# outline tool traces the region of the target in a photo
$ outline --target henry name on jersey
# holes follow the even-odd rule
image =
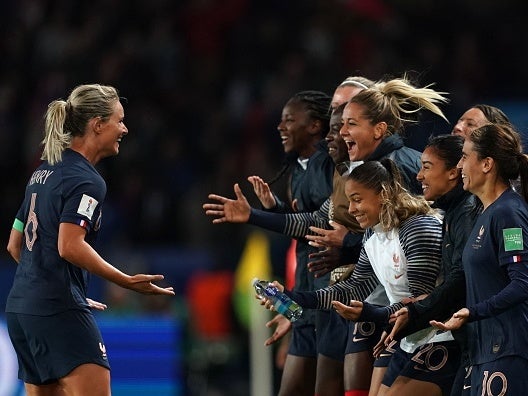
[[[51,170],[36,170],[32,175],[29,181],[28,185],[30,186],[36,183],[41,184],[45,184],[47,178],[55,171]]]

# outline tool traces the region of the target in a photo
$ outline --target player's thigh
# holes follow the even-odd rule
[[[59,384],[63,387],[67,395],[78,396],[110,396],[111,392],[110,383],[110,371],[108,368],[95,364],[88,363],[80,365],[64,377],[59,380]]]
[[[26,396],[66,396],[62,388],[58,383],[43,385],[37,385],[24,383]]]

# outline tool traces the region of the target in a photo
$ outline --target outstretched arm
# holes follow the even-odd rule
[[[163,288],[155,285],[151,282],[163,280],[163,275],[152,275],[144,274],[128,275],[119,270],[103,259],[85,240],[86,230],[81,226],[71,223],[61,223],[59,227],[58,242],[58,250],[61,257],[71,263],[118,285],[125,288],[130,289],[143,294],[156,294],[173,295],[175,294],[172,287]]]

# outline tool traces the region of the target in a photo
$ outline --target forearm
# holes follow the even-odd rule
[[[257,226],[261,228],[279,233],[284,233],[286,214],[272,212],[251,208],[250,215],[247,223]]]
[[[23,240],[23,236],[22,232],[12,227],[8,243],[7,250],[14,260],[19,264],[21,253]]]
[[[507,310],[512,308],[518,304],[526,302],[528,298],[528,285],[527,272],[525,268],[520,271],[520,267],[526,265],[523,263],[519,263],[515,269],[509,270],[509,274],[512,279],[508,285],[497,294],[487,300],[483,301],[468,308],[470,312],[469,321],[474,321],[498,315]]]
[[[450,316],[454,312],[464,306],[466,286],[463,270],[459,269],[448,274],[443,283],[435,288],[425,299],[409,304],[410,317],[414,320],[427,324],[431,320],[441,320]]]
[[[84,269],[91,273],[123,287],[127,288],[128,283],[130,276],[119,270],[106,261],[86,242],[82,240],[82,242],[72,247],[64,246],[61,252],[61,257],[74,265]]]
[[[343,241],[343,245],[341,249],[340,264],[344,265],[346,264],[357,263],[361,251],[362,245],[363,234],[356,234],[348,231]]]

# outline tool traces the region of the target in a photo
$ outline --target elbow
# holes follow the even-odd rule
[[[58,253],[61,258],[67,261],[71,261],[73,257],[74,248],[73,250],[72,248],[72,244],[65,241],[61,241],[59,238],[58,247]]]
[[[8,244],[7,247],[7,251],[12,258],[16,260],[18,263],[19,259],[19,254],[18,249],[16,249],[10,244]]]

